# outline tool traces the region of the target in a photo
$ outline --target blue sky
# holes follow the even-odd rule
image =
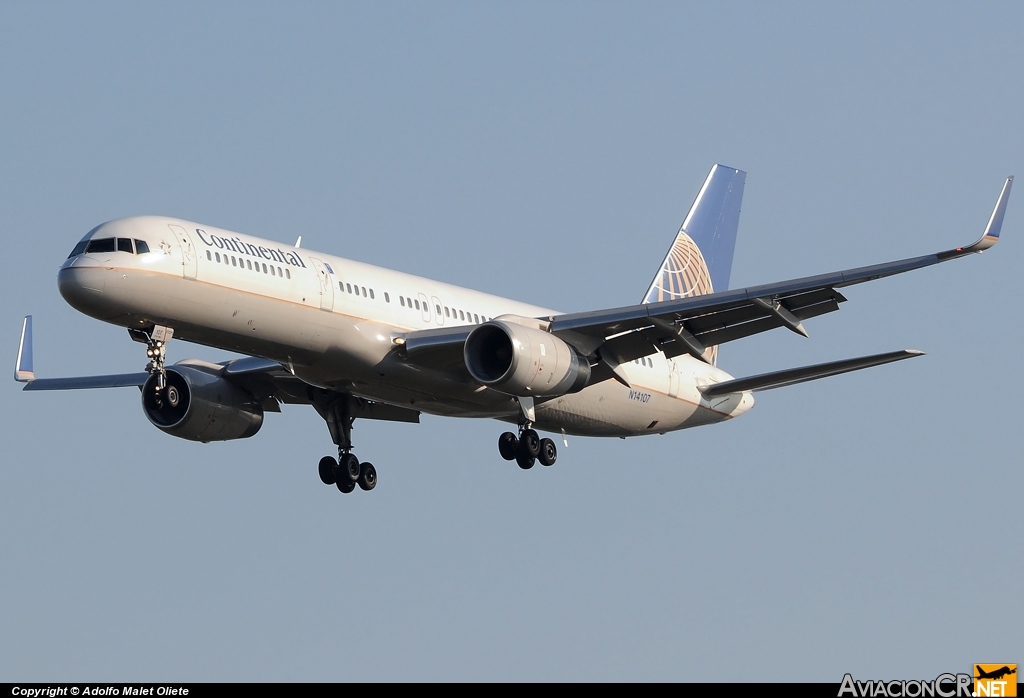
[[[379,468],[378,489],[345,497],[318,482],[315,463],[333,450],[325,425],[311,408],[288,407],[251,440],[202,446],[168,437],[149,425],[132,390],[23,395],[12,380],[0,394],[4,419],[0,479],[0,680],[671,680],[760,679],[927,678],[982,662],[1024,661],[1021,541],[1020,324],[1021,191],[1011,199],[1000,245],[992,252],[849,290],[843,311],[808,322],[810,340],[780,331],[723,346],[719,365],[738,376],[900,348],[923,349],[927,357],[760,395],[754,411],[729,424],[628,441],[573,438],[554,468],[523,472],[496,455],[500,423],[425,417],[421,425],[356,423],[356,453]],[[971,242],[980,234],[1005,176],[1020,172],[1024,11],[1019,4],[491,3],[0,4],[0,231],[6,244],[1,324],[12,366],[23,315],[35,315],[36,371],[50,376],[139,370],[146,361],[124,331],[77,314],[56,293],[55,270],[79,237],[102,220],[147,213],[171,215],[314,248],[570,312],[638,302],[711,164],[721,162],[749,172],[731,283],[738,287],[933,252]],[[226,358],[214,350],[174,342],[169,358]]]

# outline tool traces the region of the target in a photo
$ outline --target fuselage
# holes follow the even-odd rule
[[[439,415],[493,418],[515,422],[521,414],[516,398],[478,384],[462,366],[429,366],[404,360],[394,341],[410,331],[476,324],[504,316],[546,318],[560,314],[556,311],[339,257],[172,218],[149,216],[120,219],[103,224],[89,232],[62,266],[57,277],[61,294],[73,307],[90,316],[125,328],[172,327],[177,339],[278,361],[308,384]],[[628,385],[608,379],[572,394],[536,401],[536,427],[550,431],[597,436],[629,436],[670,431],[728,419],[747,411],[754,403],[749,392],[706,400],[697,387],[731,379],[726,372],[685,355],[670,360],[660,353],[621,366]]]

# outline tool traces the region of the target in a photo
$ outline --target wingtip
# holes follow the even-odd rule
[[[974,243],[968,247],[955,249],[956,257],[964,254],[983,251],[992,247],[999,241],[1001,230],[1014,177],[1010,175],[1005,181],[989,220],[981,237]]]
[[[15,379],[17,382],[28,383],[35,379],[33,368],[32,351],[32,316],[28,315],[24,317],[23,326],[16,363],[15,372]]]

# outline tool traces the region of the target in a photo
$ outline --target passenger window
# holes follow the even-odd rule
[[[463,311],[459,309],[459,313],[460,319],[461,320],[465,321],[465,315]]]
[[[150,252],[148,245],[145,241],[136,239],[135,244],[137,254],[142,254]]]
[[[283,273],[281,267],[277,267],[278,275],[279,276],[283,276]]]
[[[236,257],[232,256],[231,258],[231,262],[232,266],[237,266],[236,261]]]
[[[363,297],[366,297],[367,295],[367,291],[365,287],[362,287],[362,293]]]
[[[117,250],[123,252],[134,254],[134,250],[132,244],[132,240],[124,238],[117,238]]]
[[[101,239],[94,239],[90,241],[87,248],[87,252],[92,253],[96,253],[111,252],[115,251],[115,238],[105,238]]]
[[[252,270],[252,265],[251,260],[246,260],[247,269],[250,270]]]
[[[71,258],[79,255],[85,252],[89,242],[89,240],[82,240],[76,245],[71,253],[68,258]]]
[[[221,257],[218,251],[216,254],[215,252],[216,262],[219,263],[221,262]]]
[[[286,278],[290,280],[290,271],[289,269],[285,269]]]
[[[208,260],[212,260],[212,254],[210,250],[207,250],[206,252],[206,256]]]
[[[449,307],[445,306],[444,308],[445,316],[447,317],[451,317],[449,310]]]
[[[390,303],[390,298],[388,292],[386,292],[385,291],[384,296],[386,303]]]
[[[406,303],[405,302],[405,298],[401,296],[400,297],[400,305],[403,307],[405,307]]]
[[[374,296],[374,292],[372,288],[369,291],[370,295],[370,299],[375,299]]]
[[[268,272],[267,266],[264,262],[262,265],[262,272],[265,274],[269,273]]]
[[[351,284],[346,284],[347,290],[347,292],[351,294],[352,292],[352,288]]]
[[[477,314],[473,314],[473,319],[476,324],[479,324],[479,317]]]
[[[225,265],[225,266],[229,264],[229,257],[226,253],[223,257],[223,262]]]
[[[437,314],[440,318],[441,312],[441,308],[440,304],[435,306]]]
[[[419,310],[420,310],[420,303],[418,299],[415,299],[414,301],[416,309]]]
[[[276,276],[275,269],[275,268],[272,264],[270,267],[270,273],[272,276]]]

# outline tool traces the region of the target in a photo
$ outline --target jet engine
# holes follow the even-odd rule
[[[561,395],[582,390],[590,380],[591,370],[587,358],[561,339],[543,330],[502,320],[492,320],[477,327],[469,335],[464,346],[464,358],[468,371],[480,383],[507,394],[524,397]]]
[[[219,376],[208,373],[193,367],[179,365],[166,368],[166,385],[158,390],[158,376],[154,374],[145,383],[142,390],[142,400],[144,412],[153,425],[170,435],[190,440],[205,442],[247,438],[256,434],[262,426],[264,414],[262,407],[250,394]]]

